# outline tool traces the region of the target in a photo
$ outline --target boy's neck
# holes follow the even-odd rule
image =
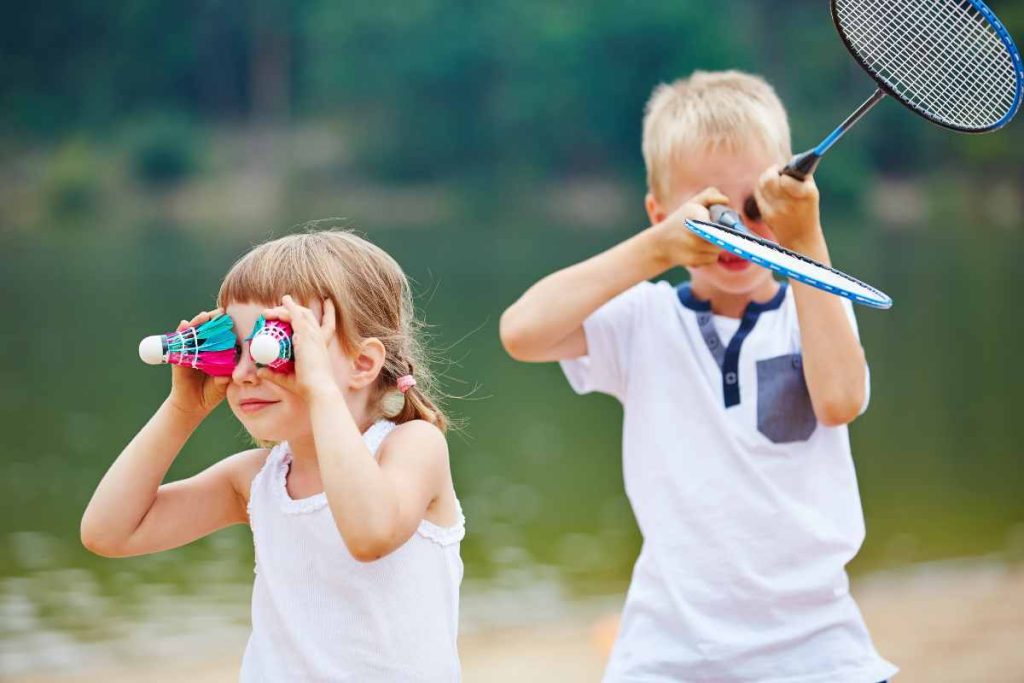
[[[691,289],[695,297],[709,302],[714,314],[732,318],[740,318],[745,311],[748,304],[752,302],[763,303],[770,301],[778,292],[780,285],[774,278],[768,278],[764,283],[753,290],[741,293],[731,293],[720,290],[705,282],[699,281],[691,283]]]

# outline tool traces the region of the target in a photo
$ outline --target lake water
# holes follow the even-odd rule
[[[143,366],[135,355],[138,340],[212,304],[220,278],[236,257],[261,236],[230,236],[164,225],[91,232],[58,231],[35,237],[0,237],[0,422],[0,674],[76,666],[120,656],[151,657],[200,652],[225,633],[245,633],[253,559],[249,532],[240,526],[170,553],[128,560],[107,560],[87,554],[77,539],[80,515],[103,471],[164,397],[169,381],[168,369]],[[510,220],[501,225],[468,222],[444,227],[372,231],[371,238],[398,258],[417,282],[421,308],[434,328],[434,347],[453,362],[444,370],[448,393],[469,395],[448,405],[466,426],[451,436],[452,466],[468,520],[465,596],[468,627],[497,619],[527,620],[625,589],[640,540],[622,489],[619,457],[620,409],[606,396],[575,397],[555,365],[525,366],[507,359],[497,340],[497,321],[502,309],[539,276],[614,243],[628,232],[568,230]],[[939,234],[922,229],[897,232],[843,225],[830,229],[836,265],[887,291],[897,303],[891,311],[858,310],[873,381],[871,409],[851,429],[868,530],[868,541],[850,569],[855,575],[930,559],[979,554],[1024,557],[1024,420],[1019,416],[1024,370],[1017,357],[1024,325],[1018,302],[1024,238],[1003,233],[998,248],[974,234]],[[196,434],[172,468],[171,477],[184,477],[245,446],[245,435],[224,406]]]

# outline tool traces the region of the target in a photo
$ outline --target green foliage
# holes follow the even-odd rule
[[[97,208],[101,193],[101,185],[98,175],[97,152],[82,138],[75,138],[59,146],[54,154],[43,179],[43,195],[47,213],[54,219],[60,221],[71,221],[91,215]]]
[[[199,166],[198,128],[184,117],[167,114],[155,114],[141,119],[129,125],[125,135],[125,142],[133,175],[146,185],[152,187],[177,183],[192,175]]]
[[[6,58],[0,62],[0,127],[51,136],[85,128],[100,136],[125,126],[122,111],[181,111],[200,122],[281,121],[284,117],[337,118],[343,123],[361,173],[397,180],[448,178],[548,177],[575,173],[640,177],[640,121],[644,103],[654,85],[697,69],[740,68],[761,73],[777,86],[792,115],[795,148],[813,144],[871,92],[872,84],[841,46],[823,0],[666,0],[554,2],[543,0],[411,0],[370,4],[351,0],[219,0],[197,3],[83,1],[69,5],[43,0],[31,7],[15,8],[0,28]],[[854,133],[859,143],[844,145],[843,153],[892,174],[911,175],[962,163],[1008,168],[1021,167],[1021,125],[995,136],[997,144],[935,130],[888,102]],[[185,124],[150,122],[137,144],[137,171],[147,183],[173,182],[194,170],[195,151],[185,144]],[[1024,30],[1024,5],[1003,0],[993,4],[1012,34]],[[862,180],[846,177],[836,184],[854,190]]]

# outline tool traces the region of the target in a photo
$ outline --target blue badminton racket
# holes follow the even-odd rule
[[[856,303],[886,310],[892,306],[892,299],[883,292],[849,275],[751,233],[736,212],[722,205],[713,205],[709,210],[713,222],[686,219],[686,226],[697,235],[723,249],[763,267],[835,295],[842,296]]]
[[[851,128],[888,95],[915,113],[942,127],[966,133],[990,132],[1005,126],[1018,112],[1024,93],[1024,67],[1020,53],[1006,29],[993,12],[980,0],[830,0],[831,16],[840,38],[855,60],[876,81],[876,91],[817,146],[793,158],[782,172],[801,180],[814,171],[823,155]]]
[[[891,97],[915,113],[940,126],[960,132],[979,133],[994,131],[1006,125],[1019,110],[1024,92],[1024,67],[1017,46],[995,14],[981,0],[830,0],[832,20],[844,45],[877,85],[873,94],[815,147],[794,157],[781,172],[802,181],[814,171],[825,153],[884,98]],[[799,267],[788,260],[788,251],[786,262],[811,285],[824,271],[814,269],[833,270],[805,258],[807,264]],[[734,233],[743,234],[742,220],[737,228],[724,234],[741,247],[720,245],[738,255],[743,243]],[[743,212],[755,221],[761,214],[754,198],[747,198]],[[752,235],[747,235],[750,244],[765,242]]]

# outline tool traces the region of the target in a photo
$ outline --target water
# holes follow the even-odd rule
[[[196,657],[224,639],[244,639],[253,559],[249,533],[239,526],[175,551],[144,558],[108,560],[91,556],[77,541],[80,515],[107,466],[164,397],[170,373],[138,362],[137,340],[212,304],[220,276],[256,236],[225,236],[193,226],[121,226],[97,232],[55,232],[33,237],[0,237],[0,313],[7,325],[0,333],[0,438],[4,475],[0,480],[0,673],[63,668],[124,656],[147,657],[189,652]],[[370,236],[399,260],[416,280],[422,308],[452,366],[446,369],[448,392],[470,395],[448,406],[467,426],[450,438],[454,474],[470,527],[464,546],[468,621],[529,618],[534,610],[621,592],[640,544],[622,487],[619,458],[620,410],[608,397],[573,395],[555,365],[520,365],[506,358],[497,339],[497,321],[502,309],[539,276],[625,238],[626,230],[567,231],[520,216],[501,225],[467,220],[443,227],[378,230]],[[842,225],[831,228],[833,256],[837,266],[886,290],[897,303],[891,312],[858,310],[873,377],[872,406],[851,430],[868,527],[868,541],[850,569],[856,574],[932,559],[981,554],[1024,556],[1023,421],[1017,417],[1024,371],[1016,356],[1024,326],[1017,304],[1024,237],[1004,234],[997,249],[976,234],[938,234],[919,229],[899,232]],[[247,445],[245,436],[223,406],[198,431],[171,469],[171,478],[186,476]]]

